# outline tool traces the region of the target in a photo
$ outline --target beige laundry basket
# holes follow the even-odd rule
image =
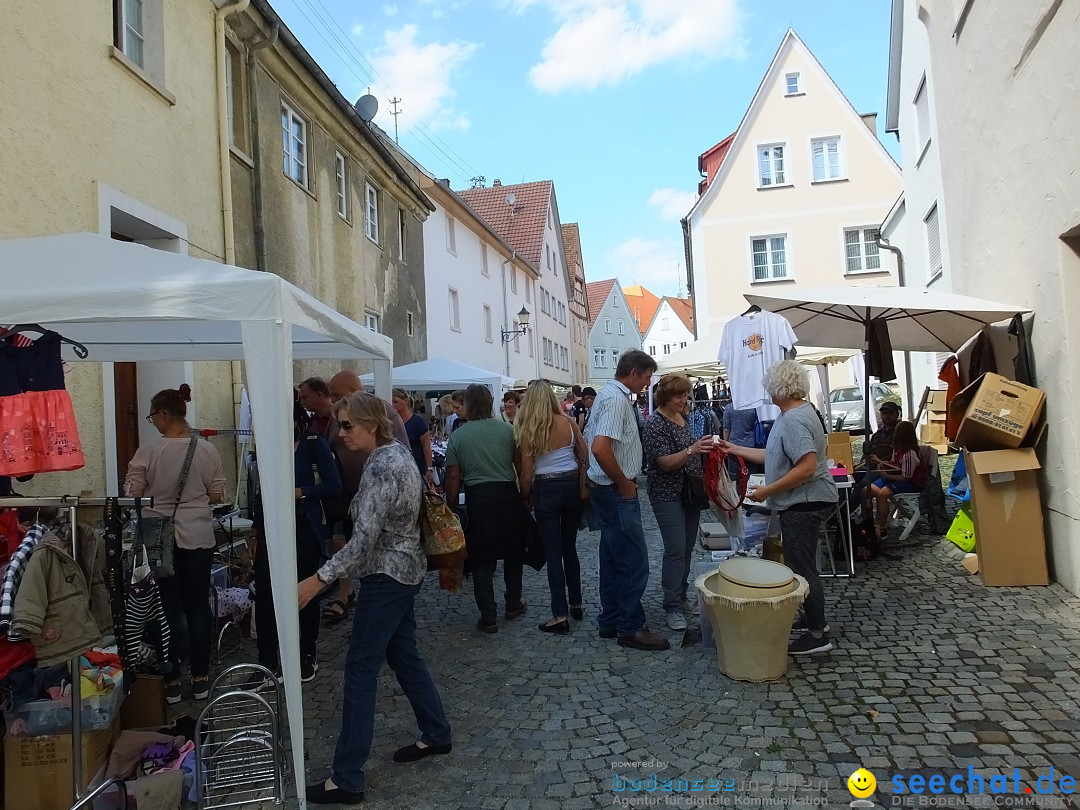
[[[788,665],[787,651],[792,623],[799,607],[808,594],[808,582],[785,566],[778,563],[751,557],[735,557],[722,562],[716,570],[698,577],[695,584],[707,607],[716,643],[717,660],[721,672],[735,680],[758,682],[776,680],[786,673]]]

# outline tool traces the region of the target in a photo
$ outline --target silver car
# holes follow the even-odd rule
[[[834,430],[853,430],[860,431],[865,429],[864,391],[860,386],[845,386],[834,389],[830,395],[830,407]],[[895,400],[897,394],[888,385],[881,383],[872,383],[870,387],[876,411],[881,403],[890,398]]]

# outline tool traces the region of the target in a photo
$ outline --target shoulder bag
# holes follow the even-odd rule
[[[445,590],[456,591],[460,589],[466,555],[464,531],[456,515],[439,494],[429,491],[423,491],[419,516],[422,549],[427,559],[428,570],[438,570],[440,574],[440,587]]]
[[[703,509],[708,507],[710,503],[703,476],[693,473],[689,469],[692,459],[681,467],[682,477],[681,502],[686,508]],[[671,433],[672,446],[678,449],[677,435],[673,429]],[[685,452],[686,447],[680,449]]]
[[[153,560],[156,577],[166,577],[175,575],[174,559],[175,541],[175,516],[186,485],[197,444],[198,437],[191,437],[181,472],[174,506],[170,517],[142,517],[141,510],[137,510],[142,544]]]

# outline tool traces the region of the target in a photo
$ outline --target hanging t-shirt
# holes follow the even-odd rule
[[[718,353],[718,361],[726,367],[733,405],[738,410],[755,408],[760,421],[774,420],[779,414],[779,410],[773,403],[763,384],[764,375],[768,368],[787,357],[787,352],[795,346],[796,337],[787,319],[775,313],[760,311],[733,318],[725,325]]]

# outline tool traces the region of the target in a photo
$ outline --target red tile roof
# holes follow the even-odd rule
[[[526,260],[542,271],[541,253],[552,193],[552,180],[468,189],[456,192],[468,205],[488,222],[492,228]],[[512,207],[507,203],[506,197],[512,193],[516,199]]]
[[[699,182],[698,194],[703,194],[715,177],[730,149],[736,133],[733,133],[700,155],[698,159],[698,170],[707,176]]]
[[[626,297],[632,314],[637,322],[640,335],[644,336],[660,304],[661,299],[641,285],[634,285],[629,287],[624,287],[623,292]]]
[[[672,309],[689,331],[694,332],[693,307],[692,300],[674,297],[667,297],[666,300]]]
[[[561,228],[566,262],[567,267],[574,269],[575,273],[584,277],[582,254],[580,239],[579,226],[576,222],[567,224],[562,224]]]
[[[613,286],[617,283],[617,279],[611,279],[607,280],[594,282],[586,284],[589,315],[589,322],[590,329],[595,322]]]

